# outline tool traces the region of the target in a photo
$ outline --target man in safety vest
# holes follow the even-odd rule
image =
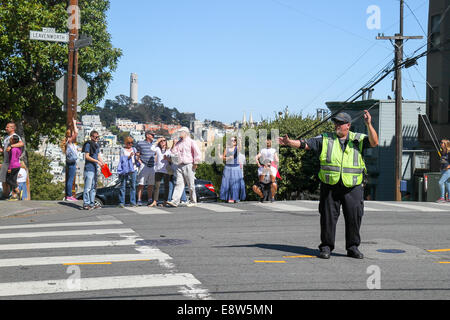
[[[347,256],[355,258],[362,259],[363,255],[358,249],[361,241],[360,236],[360,227],[364,210],[363,197],[364,192],[362,184],[366,169],[364,161],[362,156],[364,149],[378,146],[378,136],[371,123],[371,114],[365,109],[364,120],[368,131],[368,135],[349,131],[353,119],[346,113],[339,113],[331,119],[335,125],[335,132],[323,134],[317,137],[306,140],[291,140],[287,135],[279,139],[280,145],[319,152],[320,166],[319,178],[321,182],[319,207],[321,231],[320,258],[329,259],[334,247],[336,226],[340,212],[340,206],[342,206],[345,222],[346,244]]]

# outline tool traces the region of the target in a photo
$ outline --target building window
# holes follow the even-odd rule
[[[431,33],[430,44],[431,48],[429,49],[437,49],[437,48],[441,43],[440,27],[442,26],[440,24],[441,20],[441,15],[439,14],[431,17]]]

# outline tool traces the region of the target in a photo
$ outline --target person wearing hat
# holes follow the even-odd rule
[[[340,207],[342,206],[345,222],[345,235],[347,256],[354,258],[362,259],[363,255],[358,249],[361,241],[360,230],[364,207],[363,200],[363,177],[366,172],[365,164],[362,156],[365,149],[378,146],[378,136],[372,125],[370,113],[364,109],[364,121],[368,131],[367,135],[350,131],[352,119],[348,114],[343,112],[339,113],[332,118],[335,126],[335,133],[325,133],[317,137],[309,139],[291,140],[287,135],[279,139],[280,145],[314,151],[319,154],[320,164],[319,178],[321,182],[319,210],[320,214],[321,240],[319,258],[329,259],[331,253],[334,249],[336,225],[340,214]]]
[[[167,204],[172,207],[177,207],[180,203],[182,193],[185,187],[185,183],[187,183],[189,190],[190,201],[189,201],[188,206],[195,206],[197,202],[197,197],[195,187],[195,171],[198,165],[201,161],[201,153],[195,141],[190,138],[190,130],[186,127],[182,127],[177,132],[180,137],[179,141],[175,140],[171,149],[172,159],[176,159],[177,169],[175,173],[176,177],[176,183],[171,201],[168,201]]]

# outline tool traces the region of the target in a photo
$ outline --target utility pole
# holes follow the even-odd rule
[[[68,9],[69,17],[68,21],[69,35],[69,49],[67,83],[67,127],[73,133],[75,129],[77,116],[78,80],[78,50],[75,46],[75,43],[78,39],[78,32],[80,19],[79,14],[78,0],[70,0]],[[72,195],[76,192],[75,178],[72,187]],[[67,179],[67,172],[66,174],[66,181]]]
[[[422,36],[404,36],[404,0],[400,0],[400,33],[395,34],[395,36],[378,36],[376,40],[395,40],[394,44],[395,50],[395,124],[395,140],[396,146],[395,169],[395,201],[401,201],[401,192],[400,190],[402,174],[403,137],[402,136],[402,71],[400,66],[403,61],[403,50],[404,40],[415,39],[422,39]]]
[[[77,99],[78,95],[77,93],[78,85],[77,87],[78,69],[78,51],[75,47],[75,43],[78,39],[79,19],[79,13],[78,0],[70,0],[69,5],[68,12],[70,15],[68,22],[69,32],[69,55],[68,59],[67,92],[67,126],[73,133],[74,127],[74,122],[77,118]]]

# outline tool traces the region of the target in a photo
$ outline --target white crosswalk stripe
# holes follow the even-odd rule
[[[302,212],[309,211],[317,211],[317,208],[312,208],[308,207],[301,203],[297,202],[292,202],[292,204],[287,204],[279,202],[275,202],[273,203],[256,203],[257,206],[273,211],[280,211],[297,212],[304,211]]]
[[[158,215],[171,214],[172,212],[162,209],[158,207],[151,207],[144,206],[140,207],[128,207],[127,210],[130,211],[134,212],[141,215]]]
[[[318,212],[319,201],[305,200],[299,200],[295,201],[275,201],[274,203],[266,202],[262,203],[253,201],[240,203],[231,205],[224,203],[199,203],[195,206],[190,208],[183,206],[176,208],[167,208],[161,207],[153,208],[144,207],[128,208],[126,209],[141,215],[150,215],[173,214],[184,212],[188,209],[189,211],[197,213],[209,213],[213,212],[220,213],[244,213],[250,211],[254,211],[261,207],[264,211],[283,212]],[[434,203],[420,203],[410,202],[406,203],[402,202],[398,203],[381,201],[364,201],[364,212],[450,212],[450,205],[437,205]]]
[[[109,290],[143,288],[163,287],[174,286],[191,286],[200,285],[200,283],[192,274],[152,274],[148,275],[124,276],[89,278],[81,278],[78,286],[76,282],[72,283],[68,280],[56,280],[38,281],[20,282],[0,283],[0,296],[3,297],[61,293],[90,291],[101,290]]]
[[[217,204],[211,203],[201,203],[197,205],[198,208],[205,209],[209,211],[218,212],[218,213],[225,212],[242,212],[246,210],[230,207],[231,206]]]
[[[176,272],[172,258],[158,248],[138,245],[140,238],[133,229],[127,228],[103,229],[86,229],[95,225],[94,227],[124,224],[110,216],[98,216],[99,221],[29,224],[1,226],[0,230],[7,233],[0,232],[0,252],[7,252],[18,257],[0,259],[0,269],[7,268],[30,268],[42,266],[61,265],[68,267],[79,267],[83,265],[98,265],[124,263],[146,263],[157,262],[151,265],[153,270],[161,270],[161,273],[134,275],[119,275],[96,277],[80,277],[78,286],[74,286],[70,279],[57,279],[30,281],[9,281],[3,276],[0,285],[0,297],[84,292],[88,291],[142,288],[171,287],[177,287],[179,294],[189,298],[204,299],[210,299],[208,291],[202,288],[200,283],[192,274]],[[40,253],[37,249],[64,249],[65,255],[46,256],[48,253]],[[74,250],[79,253],[78,248],[94,248],[98,253],[82,255],[76,254],[70,255],[70,250]],[[68,237],[72,237],[64,241],[49,242],[45,241],[39,242],[42,238],[53,237]],[[109,248],[109,252],[116,247],[122,248],[121,253],[109,254],[105,253],[104,248]],[[107,237],[111,235],[117,235],[122,239],[118,240],[97,239],[100,237]],[[84,229],[41,231],[43,229],[52,228],[57,229],[80,228]],[[33,242],[22,243],[21,239],[33,239]],[[88,240],[87,236],[96,236],[96,240]],[[18,238],[19,243],[8,243]],[[16,230],[20,232],[10,233],[8,230]],[[122,253],[127,250],[129,246],[130,253]],[[30,254],[34,252],[31,256],[23,256]],[[103,271],[109,269],[98,269]]]

